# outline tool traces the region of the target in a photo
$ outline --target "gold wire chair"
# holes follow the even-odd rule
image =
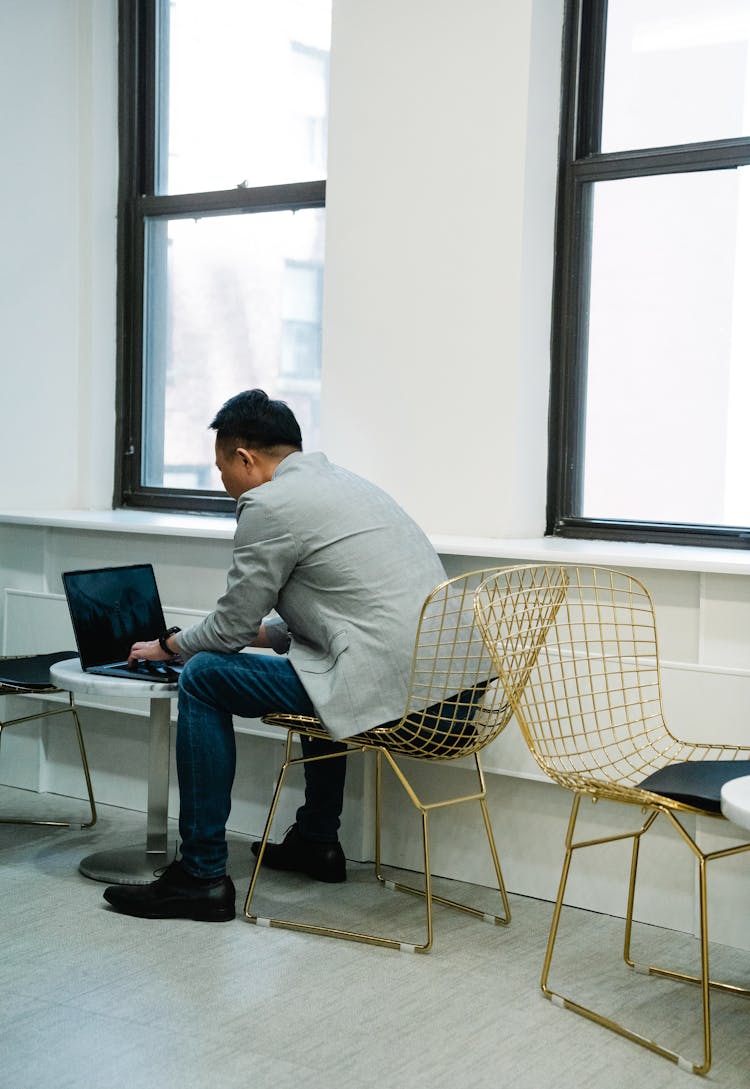
[[[686,743],[672,735],[664,722],[654,608],[647,588],[626,573],[592,567],[540,566],[529,565],[497,571],[478,589],[475,603],[477,618],[526,741],[541,769],[558,783],[574,792],[562,871],[541,978],[542,992],[551,1000],[617,1032],[693,1073],[706,1074],[711,1064],[710,987],[747,995],[750,991],[709,979],[706,868],[708,862],[750,849],[750,843],[711,852],[702,851],[677,814],[721,817],[718,795],[709,799],[701,784],[701,776],[716,777],[716,763],[750,758],[750,749],[724,745]],[[625,924],[624,959],[629,968],[701,985],[704,1059],[698,1064],[549,988],[548,981],[568,875],[574,850],[633,838]],[[650,965],[637,965],[630,952],[636,877],[640,839],[663,814],[698,861],[699,880],[701,971],[699,977]],[[581,801],[585,797],[635,805],[648,813],[634,832],[573,841]],[[670,791],[671,797],[659,792],[660,779],[675,774],[674,764],[693,781],[690,790]]]
[[[405,712],[398,721],[346,738],[346,753],[308,759],[343,759],[354,753],[376,752],[375,817],[375,875],[380,884],[426,898],[426,936],[424,942],[416,945],[393,938],[285,920],[259,918],[250,908],[276,808],[288,768],[307,762],[302,758],[292,758],[292,743],[296,736],[331,739],[317,719],[281,713],[267,714],[262,721],[288,729],[285,756],[268,816],[245,903],[245,915],[251,922],[364,942],[418,953],[428,952],[433,942],[433,902],[457,908],[485,921],[505,925],[510,922],[510,910],[486,803],[486,785],[478,753],[501,733],[512,715],[511,708],[496,678],[494,667],[475,622],[472,597],[476,588],[489,572],[485,570],[462,575],[438,586],[425,601],[419,621]],[[432,893],[429,847],[428,818],[432,811],[471,801],[479,801],[504,913],[496,916]],[[425,889],[386,880],[381,871],[381,792],[383,760],[391,767],[407,796],[421,815]],[[428,761],[443,761],[472,756],[478,781],[476,793],[426,803],[419,797],[400,761],[402,757]]]
[[[0,696],[30,696],[47,695],[62,692],[50,681],[49,668],[55,662],[76,656],[76,652],[59,652],[59,653],[24,656],[0,656]],[[4,730],[20,724],[65,714],[72,716],[87,792],[90,810],[90,820],[82,824],[81,828],[92,828],[96,822],[97,815],[90,773],[80,722],[72,693],[65,693],[67,700],[66,705],[53,707],[5,720],[0,719],[0,742]],[[0,818],[0,824],[42,825],[52,827],[70,827],[70,822],[64,821]]]

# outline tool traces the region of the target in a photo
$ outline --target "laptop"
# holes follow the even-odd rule
[[[87,673],[149,681],[174,683],[178,678],[183,663],[137,661],[134,668],[128,665],[128,654],[134,642],[154,639],[167,629],[152,565],[147,563],[80,571],[64,572],[62,578],[82,668]]]

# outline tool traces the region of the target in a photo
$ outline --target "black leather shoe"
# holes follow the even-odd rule
[[[346,881],[346,860],[339,842],[322,842],[304,838],[295,823],[288,830],[281,844],[267,843],[263,856],[262,865],[271,869],[299,872],[320,881],[333,883]],[[251,851],[257,857],[260,846],[258,842],[251,844]]]
[[[171,863],[157,880],[145,885],[115,885],[107,887],[103,894],[108,903],[119,912],[135,917],[155,919],[170,918],[186,918],[199,921],[218,922],[231,921],[235,916],[235,888],[228,875],[209,880],[196,879],[183,868],[181,862],[176,860]]]

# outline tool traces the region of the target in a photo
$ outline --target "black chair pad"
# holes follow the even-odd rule
[[[51,666],[60,661],[78,657],[78,651],[63,651],[54,653],[11,658],[0,658],[0,687],[6,686],[20,690],[35,691],[54,690],[55,686],[50,679],[49,671]]]
[[[694,807],[717,813],[721,812],[721,789],[726,782],[739,777],[750,775],[750,760],[696,760],[667,765],[650,775],[638,785],[642,788]]]

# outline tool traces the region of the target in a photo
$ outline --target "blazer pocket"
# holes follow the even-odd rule
[[[342,630],[331,638],[327,651],[309,650],[303,645],[297,645],[294,649],[296,653],[290,655],[290,659],[295,667],[301,672],[323,674],[332,669],[342,652],[348,648],[348,633]]]

